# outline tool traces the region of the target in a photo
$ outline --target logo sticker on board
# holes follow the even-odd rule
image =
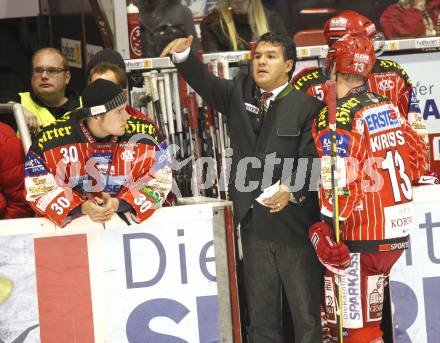
[[[440,136],[436,136],[438,137],[434,137],[432,142],[433,148],[433,160],[438,161],[440,161]]]

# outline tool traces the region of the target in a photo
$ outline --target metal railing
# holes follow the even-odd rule
[[[31,136],[26,122],[22,105],[17,103],[13,104],[11,103],[9,104],[0,104],[0,113],[13,113],[15,118],[22,144],[25,154],[26,154],[29,149],[31,145]]]

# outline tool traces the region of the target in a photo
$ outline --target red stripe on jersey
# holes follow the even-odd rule
[[[411,182],[413,175],[419,175],[424,166],[426,160],[422,141],[412,129],[406,120],[393,111],[395,107],[388,100],[365,106],[346,116],[351,122],[351,129],[347,130],[338,126],[337,131],[338,135],[345,136],[345,142],[349,142],[347,155],[359,160],[359,175],[354,179],[348,179],[347,187],[349,191],[347,196],[339,196],[340,217],[345,218],[343,229],[343,240],[381,240],[389,238],[390,234],[385,233],[385,209],[393,206],[407,203],[412,201]],[[323,156],[323,138],[328,132],[328,128],[316,131],[316,121],[313,126],[313,136],[319,156]],[[325,190],[321,188],[320,193],[321,206],[331,211],[331,198]],[[344,107],[342,99],[338,106]],[[390,117],[376,117],[383,114]],[[373,120],[371,114],[376,116]]]

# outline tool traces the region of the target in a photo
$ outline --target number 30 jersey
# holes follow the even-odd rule
[[[342,238],[349,247],[352,252],[366,251],[375,252],[406,248],[409,231],[414,221],[412,202],[413,192],[411,184],[423,174],[427,165],[426,156],[426,146],[392,103],[383,96],[368,92],[354,94],[337,100],[336,124],[337,159],[336,168],[336,178],[339,191],[339,215],[342,222]],[[331,177],[331,144],[328,117],[328,107],[325,107],[314,121],[312,133],[321,162],[321,182],[320,191],[321,213],[332,218]]]
[[[101,142],[90,134],[85,125],[72,118],[59,119],[55,124],[43,128],[35,138],[25,160],[25,178],[26,198],[36,213],[49,219],[59,226],[64,226],[79,214],[78,207],[86,200],[105,192],[120,200],[119,211],[128,212],[137,223],[148,218],[162,203],[171,189],[172,181],[171,162],[166,143],[161,133],[150,121],[132,115],[127,122],[124,135]]]

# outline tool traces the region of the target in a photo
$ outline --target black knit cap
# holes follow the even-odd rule
[[[93,68],[100,63],[104,62],[113,64],[118,66],[123,70],[126,72],[126,66],[123,58],[120,53],[111,49],[107,48],[105,49],[100,51],[95,54],[88,63],[86,69],[87,74],[89,74],[91,69]]]
[[[88,113],[88,116],[95,116],[104,114],[119,106],[120,106],[127,102],[127,98],[120,86],[113,82],[103,79],[97,79],[85,88],[82,94],[83,104]]]

